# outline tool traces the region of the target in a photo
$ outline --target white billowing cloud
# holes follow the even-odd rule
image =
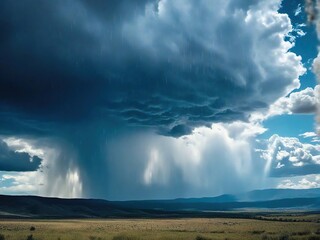
[[[20,138],[12,137],[7,137],[9,138],[4,138],[3,141],[11,148],[17,152],[25,152],[29,154],[31,156],[38,156],[41,158],[43,158],[45,154],[43,149],[39,148],[36,148],[33,144],[32,146],[32,141]]]
[[[285,97],[281,97],[272,104],[267,111],[262,111],[253,113],[251,117],[251,121],[255,121],[257,122],[265,120],[271,117],[286,114],[315,114],[320,103],[320,85],[316,85],[315,88],[308,87],[302,90],[290,93],[290,95]]]
[[[248,174],[255,178],[253,171],[260,171],[254,167],[252,147],[256,136],[263,133],[265,129],[259,125],[240,122],[234,122],[229,124],[213,124],[211,128],[199,128],[194,131],[192,135],[187,136],[183,138],[178,139],[177,144],[181,145],[180,149],[182,153],[187,153],[185,158],[183,157],[177,157],[176,161],[185,164],[183,161],[188,155],[192,161],[185,165],[187,171],[189,171],[189,166],[193,164],[196,170],[198,165],[201,170],[197,174],[200,178],[199,186],[204,182],[210,182],[210,175],[215,172],[225,169],[228,171],[232,172],[239,182],[241,178],[246,179],[246,175]],[[201,176],[201,172],[205,172],[208,176]],[[184,151],[182,146],[187,147]],[[209,179],[200,179],[203,177],[208,178]],[[192,151],[188,153],[187,149]]]
[[[297,92],[293,92],[287,97],[283,97],[276,101],[270,108],[270,115],[294,114],[307,113],[316,113],[316,110],[320,100],[319,99],[319,91],[320,87],[318,84],[314,89],[309,87],[303,90]]]
[[[286,189],[300,189],[319,188],[320,186],[320,175],[310,175],[302,177],[287,179],[281,181],[277,186],[277,188]]]
[[[304,175],[314,173],[320,170],[320,145],[307,143],[301,143],[298,138],[288,137],[281,137],[277,135],[272,135],[267,142],[267,148],[263,150],[259,150],[262,158],[266,160],[267,163],[265,171],[272,176],[281,176],[300,175]]]
[[[252,171],[250,143],[246,142],[247,138],[238,137],[241,133],[236,134],[232,138],[227,128],[221,124],[215,124],[210,128],[198,128],[190,135],[182,137],[178,139],[171,139],[172,149],[169,151],[172,155],[173,164],[182,171],[184,180],[190,185],[201,188],[205,186],[207,188],[213,187],[221,176],[218,171],[225,169],[233,173],[233,177],[241,179],[247,173]],[[154,183],[161,184],[165,183],[164,178],[167,174],[163,165],[169,165],[165,159],[167,156],[160,158],[155,150],[151,150],[151,157],[149,160],[145,172],[147,177],[145,183],[150,184]],[[163,149],[159,149],[158,152],[164,152]]]

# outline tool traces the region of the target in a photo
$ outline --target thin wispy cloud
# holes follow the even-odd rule
[[[303,137],[306,138],[315,137],[318,135],[314,132],[305,132],[305,133],[298,135]]]
[[[295,17],[296,16],[300,15],[302,11],[302,7],[301,4],[298,4],[298,5],[295,11],[294,12]]]

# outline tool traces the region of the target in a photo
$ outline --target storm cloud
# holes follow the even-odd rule
[[[32,171],[36,171],[40,167],[42,160],[42,159],[37,156],[32,156],[25,152],[18,152],[11,149],[10,149],[6,143],[0,140],[0,171],[16,171],[21,172]]]
[[[2,121],[10,121],[18,129],[22,124],[24,129],[50,131],[52,124],[64,124],[102,118],[134,126],[151,127],[160,134],[178,136],[190,133],[193,127],[210,124],[214,122],[246,119],[253,110],[265,108],[277,98],[289,92],[299,85],[298,77],[304,72],[299,57],[288,51],[292,45],[283,39],[292,29],[289,18],[284,14],[276,13],[280,1],[262,1],[258,3],[249,1],[237,4],[232,1],[220,1],[216,9],[210,1],[195,2],[191,1],[159,1],[134,4],[127,1],[113,2],[72,0],[67,3],[61,1],[36,3],[32,1],[1,1],[1,24],[5,30],[1,37],[1,109]],[[39,126],[37,121],[50,126],[44,126],[39,129],[31,129]],[[277,88],[272,88],[273,84],[277,84]]]
[[[63,0],[35,2],[31,0],[21,1],[3,0],[0,4],[0,24],[2,31],[0,38],[0,135],[31,139],[37,147],[49,148],[46,195],[55,195],[71,191],[59,189],[65,178],[69,179],[67,185],[74,194],[90,196],[124,198],[143,196],[151,198],[161,193],[168,198],[184,192],[192,185],[186,175],[185,163],[175,160],[175,151],[185,151],[178,143],[183,135],[193,136],[195,128],[205,126],[211,129],[212,123],[247,121],[253,112],[266,109],[279,98],[285,96],[300,86],[299,78],[304,72],[300,57],[290,51],[294,43],[285,40],[293,29],[289,17],[278,12],[281,0],[243,1],[234,0],[202,1],[185,0],[115,1]],[[235,166],[231,167],[230,158],[246,166],[244,156],[251,162],[250,151],[241,152],[238,148],[226,156],[217,149],[210,154],[207,147],[199,154],[202,164],[191,182],[196,186],[197,175],[205,174],[201,180],[209,183],[197,194],[210,194],[214,185],[219,193],[218,186],[210,182],[212,172],[216,173],[215,183],[222,179],[217,166],[229,166],[235,178],[225,182],[225,188],[231,191],[242,176]],[[229,143],[241,146],[245,143],[225,132],[221,138],[214,128],[210,134],[213,143],[229,151]],[[238,183],[243,187],[248,181]],[[212,171],[207,173],[205,166]]]

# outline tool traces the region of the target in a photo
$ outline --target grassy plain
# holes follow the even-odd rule
[[[100,220],[0,220],[0,240],[67,240],[141,240],[152,239],[162,240],[166,239],[179,240],[238,239],[263,239],[261,240],[276,239],[282,240],[291,239],[302,239],[311,240],[320,239],[320,230],[319,215],[306,216],[306,221],[297,215],[296,221],[287,222],[283,221],[284,217],[279,221],[244,219],[220,218],[204,219],[154,219]],[[30,231],[31,226],[35,228]]]

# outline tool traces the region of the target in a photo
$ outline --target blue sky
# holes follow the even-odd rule
[[[63,1],[43,1],[35,7],[35,2],[5,0],[0,3],[0,24],[3,30],[0,39],[0,125],[0,194],[31,194],[47,196],[104,198],[114,200],[213,196],[221,194],[267,188],[301,188],[320,187],[320,150],[319,139],[315,133],[315,115],[319,100],[319,89],[312,67],[317,54],[317,35],[314,25],[308,24],[303,1],[291,0],[217,0],[216,4],[205,0],[196,3],[192,0],[94,1],[85,0]]]
[[[280,8],[280,12],[286,13],[290,17],[293,26],[301,24],[307,24],[302,29],[307,34],[302,37],[297,38],[295,41],[295,46],[291,50],[302,57],[302,62],[308,71],[302,76],[300,78],[301,87],[293,91],[298,91],[310,87],[314,88],[317,83],[316,77],[312,70],[312,64],[317,55],[317,49],[318,43],[317,34],[314,25],[307,23],[307,17],[304,8],[304,1],[300,0],[286,0],[282,2],[282,8]],[[305,132],[312,132],[315,128],[315,114],[298,114],[296,115],[283,115],[272,117],[264,122],[264,126],[270,130],[261,136],[264,137],[269,137],[273,134],[276,133],[283,136],[296,137]],[[307,141],[311,139],[303,139]],[[298,12],[296,11],[302,9]]]

